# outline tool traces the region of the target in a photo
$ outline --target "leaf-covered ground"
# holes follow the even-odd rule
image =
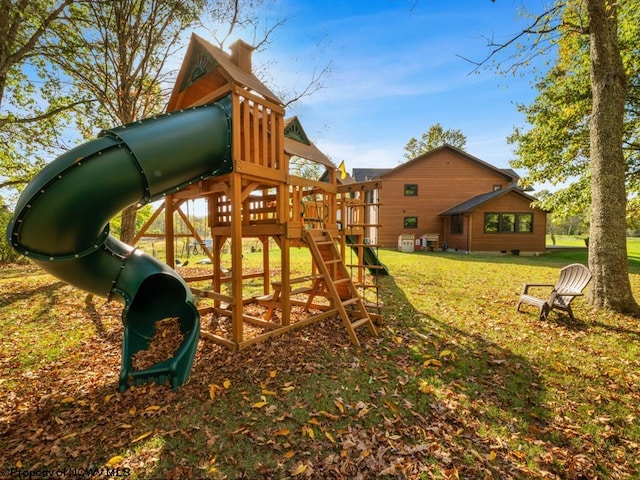
[[[164,386],[148,385],[117,393],[122,335],[119,304],[92,298],[31,266],[4,268],[0,280],[0,475],[4,479],[50,474],[60,477],[125,475],[129,478],[275,478],[354,479],[361,478],[632,479],[640,476],[640,386],[639,327],[637,319],[590,311],[582,300],[576,302],[576,323],[555,315],[541,323],[532,310],[516,315],[514,306],[523,280],[552,281],[565,258],[463,257],[458,255],[381,253],[392,274],[384,279],[385,322],[376,338],[359,329],[362,349],[354,348],[339,320],[331,319],[234,353],[205,339],[200,341],[193,370],[188,382],[176,392]],[[632,272],[634,290],[640,299],[637,274]]]

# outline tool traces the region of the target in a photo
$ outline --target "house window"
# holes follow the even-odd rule
[[[404,196],[417,196],[418,194],[418,185],[416,184],[405,184],[404,187]]]
[[[484,229],[485,233],[531,233],[533,230],[533,214],[529,213],[495,213],[485,213]]]
[[[499,231],[499,227],[500,213],[485,213],[485,217],[484,228],[485,233],[495,233]]]
[[[462,234],[464,230],[464,219],[463,215],[457,214],[451,216],[451,233],[454,234]]]
[[[418,226],[418,222],[417,217],[413,216],[409,217],[404,217],[404,228],[411,229],[416,229]]]
[[[513,213],[502,213],[500,221],[500,229],[499,229],[501,233],[511,233],[515,232],[515,225],[516,215]]]
[[[533,230],[533,214],[527,213],[522,213],[517,215],[517,233],[531,233]]]

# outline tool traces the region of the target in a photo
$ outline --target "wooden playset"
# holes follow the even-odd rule
[[[135,241],[147,236],[149,227],[157,217],[164,214],[166,261],[171,268],[176,266],[175,218],[176,214],[187,227],[194,241],[202,247],[212,264],[210,274],[184,278],[189,285],[197,282],[198,288],[191,287],[194,296],[209,300],[209,306],[199,308],[201,317],[212,315],[231,323],[225,335],[202,328],[200,335],[233,349],[240,349],[274,336],[336,315],[340,317],[352,342],[359,345],[356,329],[366,327],[373,336],[382,317],[378,300],[377,274],[386,273],[385,267],[378,261],[374,245],[369,243],[379,205],[373,202],[375,190],[381,187],[380,182],[344,183],[337,167],[310,142],[297,117],[285,120],[285,110],[279,98],[253,75],[251,61],[252,47],[240,40],[232,45],[230,55],[197,36],[193,35],[167,109],[171,112],[206,104],[230,95],[232,132],[231,149],[233,167],[229,173],[198,181],[175,193],[167,194],[162,205],[139,231]],[[195,199],[205,199],[211,243],[205,242],[181,207]],[[315,162],[326,169],[321,181],[304,178],[290,174],[290,161],[294,156]],[[243,239],[257,239],[262,253],[262,272],[243,272]],[[309,248],[312,260],[308,275],[292,278],[291,272],[290,249],[303,246]],[[244,296],[244,282],[262,278],[263,290],[260,295]],[[230,244],[230,272],[220,269],[222,249]],[[275,243],[279,249],[280,258],[277,270],[271,267],[269,247]],[[300,308],[304,315],[291,313],[294,307]],[[261,307],[257,316],[255,306]]]

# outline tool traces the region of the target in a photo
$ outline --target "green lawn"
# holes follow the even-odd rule
[[[364,347],[354,348],[339,320],[330,320],[234,353],[204,340],[200,342],[191,378],[176,393],[162,386],[146,386],[117,393],[122,330],[119,305],[92,298],[31,266],[4,266],[0,274],[0,448],[2,477],[23,472],[62,472],[68,476],[94,467],[134,478],[357,478],[460,478],[638,479],[640,451],[640,329],[638,319],[590,310],[583,297],[575,301],[576,322],[554,313],[548,321],[539,321],[533,307],[518,315],[514,307],[524,281],[554,282],[560,267],[573,262],[587,263],[587,251],[561,251],[539,256],[502,256],[435,252],[405,253],[384,249],[379,255],[392,274],[382,279],[385,323],[374,338],[363,329],[358,332]],[[640,241],[629,239],[629,269],[634,294],[640,299]],[[308,269],[308,251],[294,248],[292,255],[298,272]],[[246,250],[245,263],[258,265],[261,253]]]
[[[585,247],[585,240],[587,236],[556,235],[555,236],[555,245],[560,246]],[[546,245],[554,245],[552,237],[548,234],[546,237]]]

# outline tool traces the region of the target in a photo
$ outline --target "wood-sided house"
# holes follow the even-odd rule
[[[353,175],[356,181],[382,179],[384,187],[379,191],[378,238],[369,240],[384,247],[396,247],[401,236],[413,234],[416,240],[423,238],[436,239],[437,246],[467,252],[537,253],[545,251],[546,211],[531,205],[535,199],[517,187],[518,174],[510,169],[500,169],[450,145],[444,145],[419,156],[392,169],[353,169]]]

